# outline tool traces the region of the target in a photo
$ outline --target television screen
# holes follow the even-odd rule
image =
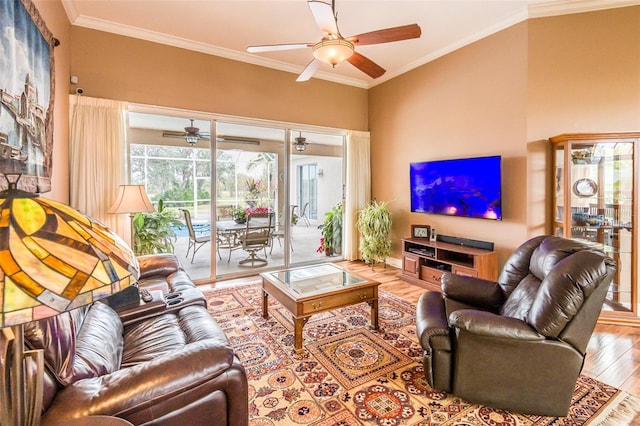
[[[411,212],[417,212],[488,219],[502,220],[501,199],[501,156],[495,156],[410,163]]]

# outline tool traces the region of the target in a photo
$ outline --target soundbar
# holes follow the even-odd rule
[[[458,237],[440,234],[436,236],[438,241],[458,245],[494,251],[494,242],[489,242]]]

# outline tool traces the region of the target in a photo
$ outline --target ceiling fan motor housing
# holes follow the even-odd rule
[[[199,132],[199,128],[193,126],[194,119],[190,119],[191,123],[191,125],[187,127],[185,127],[186,136],[185,137],[185,141],[191,145],[195,145],[198,141],[200,137]]]
[[[298,152],[301,152],[306,150],[306,145],[308,144],[305,137],[300,136],[293,139],[296,141],[293,144],[295,148]]]

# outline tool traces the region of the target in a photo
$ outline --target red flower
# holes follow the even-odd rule
[[[316,251],[319,253],[320,253],[324,252],[326,248],[325,245],[325,239],[326,238],[322,237],[320,239],[320,245]]]
[[[247,214],[245,215],[258,214],[263,214],[271,212],[271,209],[268,207],[260,207],[254,208],[248,207],[245,212]]]

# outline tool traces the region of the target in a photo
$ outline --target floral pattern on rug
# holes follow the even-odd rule
[[[272,298],[268,299],[269,319],[262,318],[262,286],[252,285],[205,291],[209,311],[224,331],[246,369],[249,383],[249,413],[251,426],[302,425],[325,426],[376,425],[408,425],[412,426],[463,425],[511,426],[524,425],[582,425],[601,414],[609,402],[622,394],[617,389],[585,376],[579,377],[568,418],[556,418],[517,414],[468,403],[449,394],[430,388],[424,376],[422,364],[422,349],[418,344],[415,328],[415,306],[385,291],[379,290],[379,314],[380,330],[370,330],[371,308],[365,303],[338,309],[312,316],[303,329],[303,354],[295,354],[292,315]]]
[[[308,343],[305,347],[316,360],[346,389],[350,389],[360,384],[365,383],[381,375],[396,370],[414,361],[368,330],[360,328],[347,331],[339,335],[334,335],[323,340]]]

